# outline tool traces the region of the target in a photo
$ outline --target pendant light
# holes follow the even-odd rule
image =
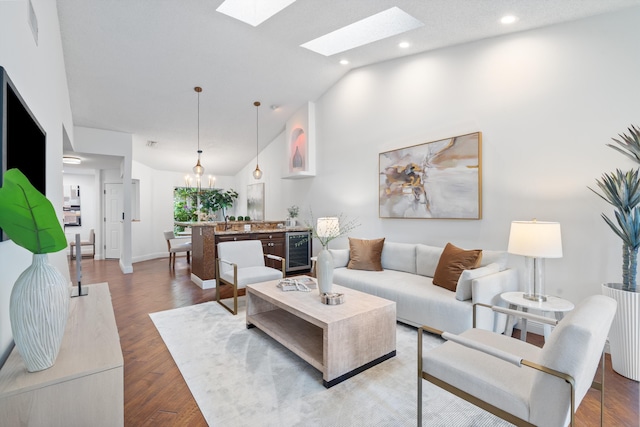
[[[197,120],[197,128],[198,134],[197,132],[198,152],[197,150],[198,155],[197,164],[193,167],[193,171],[196,176],[197,184],[198,188],[200,188],[201,182],[201,178],[204,173],[204,168],[201,164],[201,157],[202,151],[199,144],[200,140],[200,94],[202,91],[202,87],[195,87],[194,90],[198,95],[197,109],[198,113]]]
[[[259,167],[258,160],[259,147],[258,144],[259,141],[258,136],[259,135],[258,130],[258,113],[259,107],[261,104],[257,101],[253,103],[256,108],[256,167],[254,171],[253,172],[253,177],[257,180],[261,178],[263,173],[262,172]]]

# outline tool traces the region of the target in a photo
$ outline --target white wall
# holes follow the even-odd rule
[[[172,230],[174,226],[173,213],[173,196],[175,187],[184,186],[184,173],[156,170],[134,160],[132,166],[132,177],[140,181],[140,220],[132,223],[132,245],[133,263],[155,258],[168,256],[166,241],[163,235],[163,231]],[[216,188],[222,188],[227,189],[233,186],[233,177],[223,176],[216,176]]]
[[[71,112],[62,51],[56,3],[48,0],[33,0],[33,6],[38,20],[39,40],[36,46],[28,22],[27,1],[0,2],[0,65],[4,67],[22,97],[46,132],[47,195],[60,215],[60,220],[62,224],[62,149],[63,127],[68,130],[72,129]],[[31,254],[9,241],[0,243],[0,366],[4,361],[10,348],[12,340],[9,319],[9,298],[13,284],[19,275],[31,262]],[[65,277],[69,278],[68,265],[64,250],[49,256],[49,260]]]
[[[267,185],[267,216],[286,217],[286,206],[300,204],[303,216],[309,205],[316,216],[341,213],[358,218],[361,226],[350,234],[354,237],[371,238],[385,236],[388,240],[443,245],[449,241],[464,248],[507,249],[510,221],[533,218],[562,223],[564,258],[547,260],[547,292],[578,302],[590,294],[600,293],[601,282],[620,281],[620,243],[600,217],[600,211],[612,211],[587,189],[604,172],[634,165],[604,145],[632,124],[640,125],[640,56],[635,54],[640,36],[640,8],[630,8],[622,12],[427,53],[353,70],[316,102],[318,154],[317,177],[303,180],[277,180],[277,173],[285,162],[283,138],[278,138],[259,156]],[[475,221],[382,219],[378,217],[378,156],[380,152],[476,131],[483,133],[483,219]],[[246,184],[256,163],[251,161],[236,177],[239,183]],[[339,239],[331,247],[347,247],[347,239]],[[511,256],[511,265],[522,266],[522,258]]]
[[[132,225],[131,219],[132,207],[131,203],[132,183],[132,144],[133,136],[128,133],[83,127],[75,127],[74,130],[75,139],[73,143],[73,147],[76,152],[115,156],[119,156],[123,158],[120,174],[120,180],[123,184],[123,207],[124,211],[123,234],[121,253],[119,262],[121,270],[125,273],[133,273],[132,258],[132,242],[130,238],[132,235],[131,229]]]

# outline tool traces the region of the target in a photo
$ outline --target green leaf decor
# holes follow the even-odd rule
[[[10,169],[5,173],[3,186],[0,190],[0,226],[3,230],[14,242],[35,254],[53,253],[66,248],[67,244],[66,238],[51,202],[31,184],[24,174],[17,169]]]

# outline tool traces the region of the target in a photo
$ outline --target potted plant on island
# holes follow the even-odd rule
[[[203,194],[201,201],[203,208],[214,212],[220,210],[222,211],[222,216],[225,222],[225,230],[228,229],[227,221],[229,219],[226,214],[226,209],[227,209],[233,206],[235,200],[238,196],[238,193],[232,189],[224,191],[214,189]]]
[[[44,195],[34,188],[24,174],[17,169],[10,169],[5,173],[3,186],[0,190],[0,227],[14,243],[32,252],[33,256],[32,264],[17,279],[12,290],[10,300],[10,318],[13,337],[16,346],[29,372],[41,371],[50,367],[55,363],[61,344],[67,320],[70,294],[69,283],[56,268],[48,264],[48,253],[57,252],[67,247],[67,241],[52,204]]]
[[[601,192],[589,188],[597,195],[614,207],[615,222],[604,213],[600,215],[613,231],[622,241],[622,283],[606,283],[602,285],[602,293],[617,300],[617,311],[611,329],[609,338],[613,369],[620,374],[636,381],[640,380],[640,293],[637,286],[637,262],[640,245],[640,169],[632,169],[625,172],[617,168],[616,172],[606,173],[596,182]],[[640,129],[633,126],[628,129],[629,133],[620,135],[621,140],[613,138],[615,144],[606,144],[640,165]]]
[[[288,208],[287,207],[288,215],[289,215],[286,222],[287,227],[295,227],[296,225],[296,219],[298,215],[299,211],[299,207],[297,205],[293,205]]]

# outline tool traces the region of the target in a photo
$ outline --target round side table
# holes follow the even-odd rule
[[[574,309],[574,304],[567,300],[558,297],[548,296],[546,301],[532,301],[523,297],[523,292],[507,292],[500,294],[501,298],[509,304],[509,308],[517,310],[519,308],[524,312],[531,310],[535,310],[540,311],[544,315],[549,312],[554,314],[557,320],[561,320],[565,313]],[[522,318],[521,340],[526,341],[527,329],[527,319]],[[544,324],[544,338],[547,339],[551,331],[551,325]],[[511,322],[507,322],[507,327],[510,331],[512,327]]]

